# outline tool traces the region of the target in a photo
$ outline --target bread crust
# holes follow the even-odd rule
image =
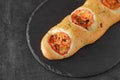
[[[87,0],[83,5],[76,9],[80,9],[83,8],[87,9],[91,11],[95,17],[94,21],[95,19],[93,26],[92,24],[90,29],[88,29],[88,30],[71,22],[71,15],[66,16],[61,22],[50,29],[46,34],[41,41],[40,46],[41,44],[41,49],[44,56],[45,57],[50,60],[57,60],[66,58],[71,56],[76,53],[79,49],[86,45],[93,43],[101,37],[110,27],[111,26],[115,23],[119,21],[120,21],[120,8],[118,10],[114,11],[113,11],[106,7],[102,5],[103,4],[99,1],[101,0]],[[66,33],[70,36],[71,40],[71,45],[69,50],[67,54],[63,55],[61,55],[54,51],[50,46],[48,42],[50,36],[54,33],[56,32],[64,32]],[[93,4],[94,2],[94,5],[91,6],[91,4]],[[118,12],[119,12],[119,13],[115,13]]]

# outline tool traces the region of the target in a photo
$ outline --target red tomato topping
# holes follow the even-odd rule
[[[119,8],[120,6],[120,0],[101,0],[102,4],[109,8],[114,10]]]
[[[56,32],[55,34],[51,35],[48,41],[48,42],[52,49],[61,55],[63,55],[67,53],[70,48],[71,43],[71,39],[70,38],[66,33],[62,32]]]
[[[82,10],[76,10],[71,16],[73,24],[74,23],[77,25],[81,26],[87,29],[89,28],[87,27],[90,27],[93,23],[94,22],[93,15],[91,12],[85,9],[80,9]]]

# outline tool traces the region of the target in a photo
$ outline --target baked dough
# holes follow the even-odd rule
[[[111,26],[117,22],[120,21],[120,7],[114,10],[109,8],[110,7],[105,6],[101,1],[103,0],[86,0],[86,1],[83,5],[76,9],[69,15],[64,18],[61,22],[50,29],[46,34],[41,41],[40,46],[41,44],[41,49],[44,56],[46,58],[50,60],[56,60],[63,59],[69,57],[73,55],[81,48],[86,45],[91,44],[93,43],[101,37],[110,27]],[[50,46],[49,41],[50,37],[58,32],[62,32],[66,34],[70,37],[71,42],[68,50],[65,54],[62,55],[57,52]],[[73,22],[71,17],[73,13],[77,10],[81,10],[83,9],[89,11],[93,16],[93,20],[94,20],[93,24],[90,25],[88,29],[85,28],[79,25],[77,25]]]

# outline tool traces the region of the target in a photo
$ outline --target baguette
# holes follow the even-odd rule
[[[42,52],[45,58],[49,59],[50,60],[57,60],[67,58],[73,55],[81,48],[86,45],[94,43],[97,40],[107,31],[110,27],[111,26],[117,22],[120,21],[120,1],[118,0],[117,2],[118,6],[117,4],[118,7],[112,8],[103,4],[107,2],[107,0],[86,0],[86,1],[83,5],[76,9],[69,15],[64,18],[61,22],[51,28],[42,39],[40,44]],[[112,1],[116,1],[117,0],[110,0]],[[79,14],[79,15],[76,14],[80,13]]]

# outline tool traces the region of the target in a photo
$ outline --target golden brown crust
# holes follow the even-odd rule
[[[98,17],[97,18],[99,22],[98,25],[97,29],[96,29],[94,33],[93,31],[91,35],[92,39],[92,43],[93,42],[100,38],[112,25],[120,20],[120,12],[116,14],[115,11],[114,9],[114,11],[106,7],[102,4],[100,0],[87,0],[85,4],[83,6],[90,9],[95,12]],[[95,3],[95,4],[91,6],[92,5],[89,5],[93,3]],[[117,9],[116,11],[118,11]]]
[[[100,1],[101,0],[87,0],[84,5],[78,8],[78,9],[80,8],[84,8],[89,10],[92,11],[94,16],[95,16],[95,20],[94,22],[95,24],[91,26],[91,29],[88,29],[88,30],[71,22],[71,15],[66,16],[60,23],[50,29],[47,33],[43,38],[40,45],[41,45],[41,49],[43,53],[43,54],[47,59],[52,60],[56,60],[66,58],[71,56],[76,53],[79,49],[88,44],[94,43],[97,40],[110,28],[110,26],[119,21],[120,19],[120,12],[119,10],[117,10],[118,13],[115,12],[117,11],[114,11],[110,10],[110,9],[105,7]],[[63,55],[61,55],[57,53],[52,49],[48,43],[48,41],[49,37],[55,32],[63,32],[67,33],[70,36],[71,40],[71,44],[70,49],[67,54]],[[92,4],[94,3],[94,5],[90,5]]]

